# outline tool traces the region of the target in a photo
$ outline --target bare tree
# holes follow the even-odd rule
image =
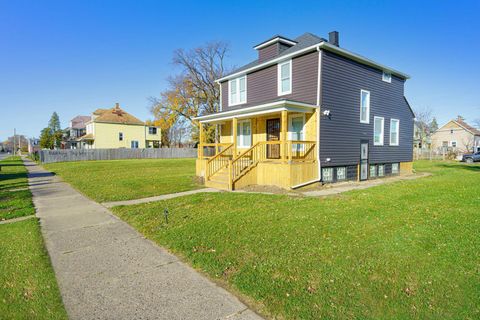
[[[425,144],[432,133],[432,128],[431,126],[433,122],[432,110],[428,107],[423,107],[425,108],[415,110],[415,124],[417,128],[417,136],[423,146]]]
[[[224,63],[225,56],[228,51],[228,45],[222,42],[211,42],[203,46],[187,51],[179,49],[174,52],[173,63],[181,68],[181,74],[168,78],[169,88],[162,92],[159,98],[154,97],[150,98],[152,104],[151,111],[157,120],[163,123],[163,127],[167,128],[171,127],[178,121],[187,123],[191,126],[199,126],[193,120],[193,118],[206,114],[217,112],[219,110],[220,90],[219,85],[215,83],[216,79],[220,78],[225,74],[226,70]],[[214,130],[213,126],[207,126],[207,137],[210,141],[214,139]],[[198,129],[193,131],[198,133]],[[163,122],[162,119],[168,119]]]

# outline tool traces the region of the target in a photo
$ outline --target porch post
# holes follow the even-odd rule
[[[237,153],[237,118],[233,118],[232,121],[232,132],[233,138],[232,136],[233,148],[233,152],[234,158],[236,157]]]
[[[286,149],[287,145],[287,133],[288,129],[287,112],[288,111],[285,110],[281,111],[281,133],[280,137],[281,145],[280,150],[281,148],[281,157],[283,162],[287,162],[287,154],[288,154]]]
[[[199,124],[199,140],[198,151],[198,155],[200,159],[203,159],[203,152],[204,132],[204,128],[202,123],[200,121]]]

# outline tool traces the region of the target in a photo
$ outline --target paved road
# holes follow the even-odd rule
[[[261,319],[234,296],[216,285],[183,263],[177,258],[143,237],[127,224],[115,217],[104,207],[83,196],[58,178],[29,160],[25,160],[29,175],[29,185],[32,192],[37,215],[40,219],[42,231],[59,285],[62,297],[70,319],[229,319]]]

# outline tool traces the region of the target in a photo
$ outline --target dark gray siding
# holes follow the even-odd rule
[[[327,109],[331,111],[331,118],[322,117],[320,127],[320,158],[323,166],[333,166],[355,164],[359,163],[360,155],[360,140],[369,140],[369,163],[382,163],[412,161],[413,143],[413,115],[404,98],[404,80],[392,75],[392,83],[382,82],[382,71],[358,63],[330,52],[323,51],[322,62],[322,81],[321,79],[322,110]],[[360,123],[360,93],[361,89],[370,91],[370,124]],[[373,122],[374,116],[384,117],[385,121],[384,132],[384,146],[373,146]],[[399,146],[389,146],[390,118],[400,119],[400,129]],[[330,157],[329,163],[325,160]]]
[[[292,59],[292,94],[279,96],[277,90],[277,64],[247,74],[247,104],[228,107],[228,81],[222,82],[222,103],[223,111],[231,110],[271,102],[282,99],[292,100],[312,104],[316,104],[317,96],[318,68],[318,52],[315,51]]]

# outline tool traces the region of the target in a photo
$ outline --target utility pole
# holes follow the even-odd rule
[[[16,149],[15,151],[16,147],[16,128],[14,128],[13,144],[13,152],[12,150],[13,154],[14,156],[16,153]]]

